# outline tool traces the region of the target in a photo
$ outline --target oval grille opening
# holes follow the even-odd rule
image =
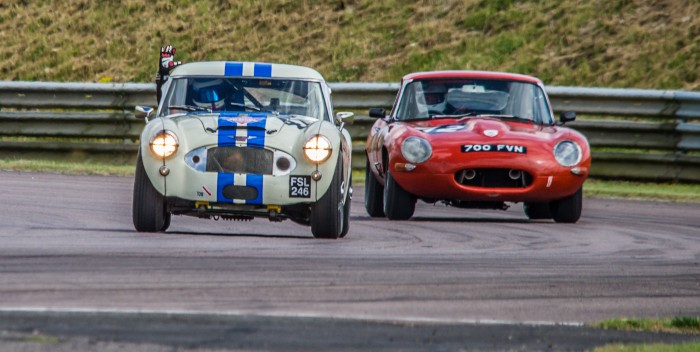
[[[246,147],[224,146],[226,147],[218,147],[207,149],[207,156],[206,171],[210,172],[233,173],[252,174],[271,175],[273,171],[273,159],[274,153],[268,149],[250,147]]]
[[[222,192],[223,196],[229,199],[233,199],[252,200],[258,198],[258,190],[255,188],[250,186],[228,185],[223,188]]]
[[[533,181],[531,175],[525,171],[512,169],[467,169],[456,172],[455,179],[458,183],[466,186],[490,188],[524,188],[530,186]]]

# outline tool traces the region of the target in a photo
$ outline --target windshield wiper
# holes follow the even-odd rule
[[[531,119],[526,118],[515,115],[489,115],[487,116],[492,117],[506,120],[519,121],[533,123],[535,122]]]
[[[251,106],[244,104],[232,102],[228,104],[230,105],[240,107],[247,109],[250,109],[258,112],[262,111],[260,110],[262,109],[256,106]]]
[[[175,109],[184,110],[189,112],[198,111],[202,111],[211,112],[211,110],[203,107],[188,105],[173,105],[168,107],[171,109]]]
[[[475,116],[479,116],[480,114],[472,111],[468,113],[455,115],[439,115],[441,114],[431,115],[432,120],[433,119],[441,119],[448,118],[459,119],[464,117]]]

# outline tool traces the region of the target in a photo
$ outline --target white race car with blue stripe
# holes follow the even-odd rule
[[[307,67],[278,64],[240,62],[202,62],[181,65],[174,69],[163,88],[163,95],[156,114],[153,108],[136,107],[136,115],[148,121],[142,133],[134,186],[133,218],[136,231],[154,232],[164,231],[169,227],[171,215],[189,215],[204,218],[235,220],[249,220],[255,217],[265,217],[272,221],[290,219],[298,223],[310,225],[314,236],[320,238],[337,238],[347,235],[351,192],[351,138],[344,125],[352,121],[352,113],[339,113],[333,118],[329,88],[320,73]]]

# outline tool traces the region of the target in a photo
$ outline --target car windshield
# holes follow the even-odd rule
[[[432,80],[419,80],[411,82],[406,86],[403,93],[395,115],[398,120],[405,120],[458,117],[481,115],[491,115],[499,117],[549,124],[552,120],[550,111],[543,91],[537,84],[503,80],[475,79],[434,79]]]
[[[183,78],[174,78],[170,86],[160,111],[161,116],[177,113],[219,112],[223,111],[244,112],[269,112],[292,115],[299,115],[328,120],[327,111],[320,82],[288,79],[231,78],[223,77],[185,77]]]

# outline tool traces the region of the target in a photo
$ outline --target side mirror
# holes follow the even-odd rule
[[[375,118],[380,118],[382,119],[386,117],[386,110],[383,108],[371,108],[369,111],[369,116]]]
[[[354,120],[354,113],[352,112],[338,112],[335,117],[336,123],[339,124],[343,124],[352,125],[352,124]]]
[[[145,106],[137,106],[136,105],[134,114],[135,118],[140,119],[144,119],[146,123],[147,122],[148,122],[150,118],[154,115],[155,111],[155,109],[151,107]]]
[[[568,112],[562,112],[560,115],[560,122],[562,125],[568,122],[574,121],[576,118],[576,113],[571,111],[566,111]]]

